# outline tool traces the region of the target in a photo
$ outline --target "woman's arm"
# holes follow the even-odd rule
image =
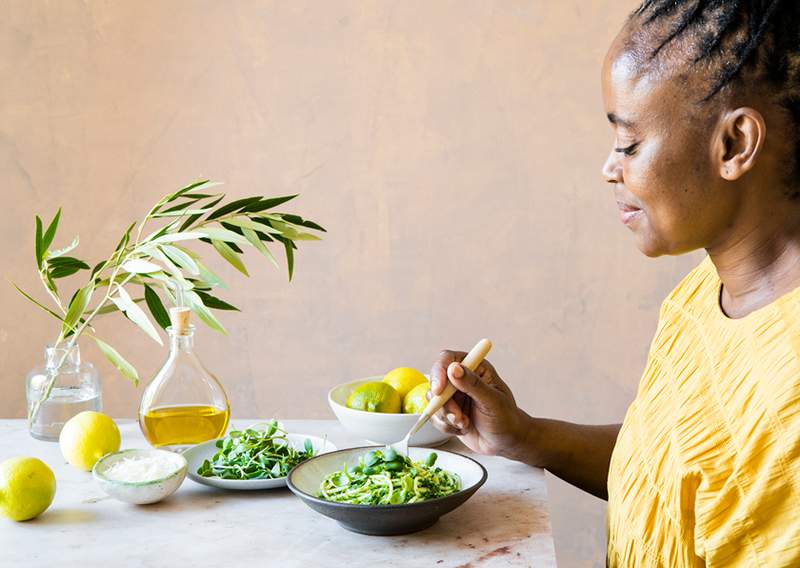
[[[474,373],[458,363],[466,356],[464,352],[443,351],[431,371],[432,394],[440,394],[449,380],[459,391],[432,420],[439,430],[458,435],[462,442],[476,452],[489,455],[499,455],[545,469],[568,482],[598,497],[607,498],[607,482],[610,458],[621,425],[588,426],[531,417],[517,407],[512,393],[488,361],[484,361]]]
[[[583,425],[554,420],[534,418],[526,415],[527,433],[516,450],[513,458],[533,466],[543,467],[553,474],[573,485],[602,499],[607,499],[607,483],[610,459],[621,424],[601,425]]]

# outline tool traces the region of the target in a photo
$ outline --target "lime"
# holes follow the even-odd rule
[[[13,521],[25,521],[33,518],[44,512],[52,503],[56,489],[56,479],[51,469],[39,459],[31,457],[17,457],[8,459],[0,463],[0,513]]]
[[[398,392],[389,384],[382,382],[370,382],[361,385],[354,390],[347,399],[346,404],[348,408],[370,412],[391,413],[401,413],[402,399]]]
[[[421,414],[427,405],[428,403],[427,394],[430,389],[430,386],[426,379],[426,382],[415,386],[405,397],[403,401],[403,412],[411,414]]]
[[[60,448],[64,457],[70,464],[79,469],[90,471],[98,460],[106,454],[118,451],[120,446],[120,433],[117,426],[111,418],[104,414],[92,411],[83,411],[66,422],[61,432],[59,439]]]
[[[426,377],[420,372],[415,369],[406,367],[401,367],[393,370],[384,376],[383,382],[390,384],[400,395],[402,399],[415,387],[422,383],[427,383]]]

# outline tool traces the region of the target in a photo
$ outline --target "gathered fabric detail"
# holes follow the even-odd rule
[[[800,288],[739,320],[728,319],[718,305],[721,283],[711,260],[707,258],[685,278],[662,304],[659,322],[636,397],[627,413],[612,456],[609,474],[608,566],[749,566],[800,566]]]

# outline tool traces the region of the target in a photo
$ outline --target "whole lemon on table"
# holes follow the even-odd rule
[[[119,429],[112,419],[106,415],[95,411],[85,411],[78,414],[66,422],[59,437],[59,443],[63,456],[70,464],[79,469],[90,471],[98,460],[105,455],[119,450],[121,441]]]
[[[420,372],[415,369],[406,367],[400,367],[391,371],[384,376],[383,381],[392,386],[400,395],[403,399],[413,388],[422,383],[427,383],[427,378]]]
[[[351,393],[346,402],[347,407],[353,409],[371,412],[388,413],[401,413],[402,399],[399,393],[390,385],[386,383],[377,381],[363,384],[358,387]]]
[[[424,410],[428,403],[427,394],[430,389],[430,385],[426,379],[425,383],[419,384],[412,389],[405,397],[403,401],[403,412],[411,414],[421,414]]]
[[[39,459],[31,457],[17,457],[8,459],[0,463],[0,513],[13,521],[24,521],[29,520],[43,513],[52,503],[56,489],[56,479],[51,469]]]

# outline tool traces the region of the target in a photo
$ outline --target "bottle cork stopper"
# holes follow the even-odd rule
[[[170,319],[174,332],[179,335],[184,335],[188,334],[189,330],[191,310],[187,307],[174,307],[169,310],[170,315]]]

